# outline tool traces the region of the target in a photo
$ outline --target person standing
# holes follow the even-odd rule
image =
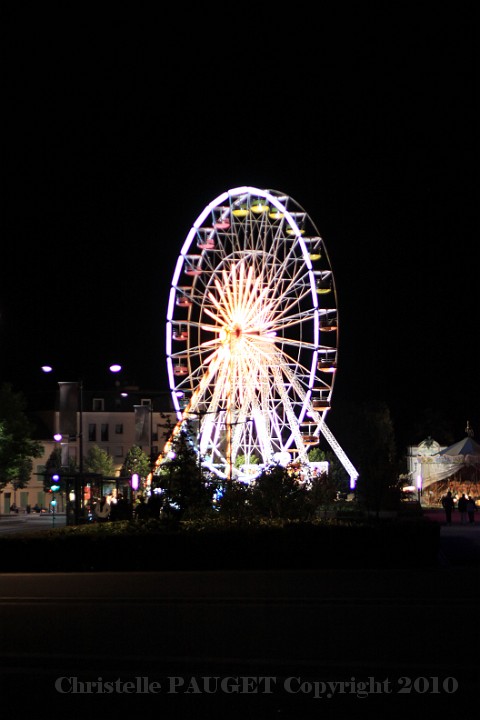
[[[474,525],[475,519],[476,504],[474,498],[470,495],[467,501],[466,509],[468,517],[469,523]]]
[[[457,507],[460,514],[460,520],[461,524],[467,524],[467,498],[463,492],[458,501]]]
[[[117,499],[116,503],[112,502],[111,507],[111,515],[110,517],[112,521],[123,520],[128,520],[132,519],[132,507],[130,503],[124,497],[122,493],[118,493]]]
[[[446,524],[449,525],[451,524],[452,516],[452,512],[454,508],[455,504],[452,495],[451,491],[449,490],[446,495],[442,499],[442,505],[445,511],[446,519]]]
[[[147,504],[149,515],[152,518],[158,520],[160,516],[160,512],[162,507],[162,502],[159,494],[154,491],[152,491],[148,499]]]
[[[145,496],[141,495],[137,504],[134,509],[134,515],[137,520],[146,520],[149,516],[149,510],[147,505],[145,501]]]

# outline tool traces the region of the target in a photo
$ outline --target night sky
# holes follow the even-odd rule
[[[164,336],[167,296],[176,260],[189,229],[206,204],[226,190],[242,185],[278,190],[294,198],[312,218],[326,242],[336,281],[340,316],[339,363],[333,401],[378,398],[388,403],[402,443],[417,442],[416,424],[429,408],[446,417],[457,440],[463,437],[467,419],[480,438],[479,336],[477,186],[475,41],[473,4],[460,2],[419,17],[416,4],[369,4],[369,10],[338,10],[338,17],[325,17],[304,9],[285,18],[239,9],[235,17],[192,17],[167,28],[127,29],[45,36],[43,32],[4,29],[2,166],[3,188],[0,281],[0,377],[29,392],[44,381],[38,368],[48,360],[66,380],[82,377],[87,385],[105,386],[108,366],[115,359],[124,366],[124,379],[148,387],[167,390]]]

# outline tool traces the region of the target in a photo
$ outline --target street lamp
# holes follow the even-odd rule
[[[134,509],[135,498],[135,494],[138,490],[139,486],[139,477],[138,473],[133,473],[131,476],[131,488],[132,512]]]
[[[417,477],[417,490],[418,500],[419,504],[421,502],[422,486],[422,477],[423,476],[419,475]]]
[[[142,404],[133,404],[135,419],[135,444],[142,448],[149,447],[150,459],[150,472],[146,480],[147,491],[153,492],[153,477],[159,454],[158,447],[155,448],[154,443],[159,441],[158,433],[160,427],[171,430],[170,421],[167,419],[167,425],[162,426],[159,422],[160,418],[166,419],[165,413],[171,412],[171,407],[167,410],[157,406],[157,410],[155,410],[155,400],[160,401],[163,397],[170,398],[172,394],[168,391],[148,391],[142,391]],[[155,433],[153,428],[154,418],[154,413],[157,413],[157,427]]]

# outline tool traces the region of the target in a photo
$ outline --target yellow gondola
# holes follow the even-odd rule
[[[301,228],[295,228],[289,225],[286,231],[288,235],[297,235],[297,231],[298,233],[299,231],[302,236],[305,232],[305,230]]]
[[[331,292],[332,290],[331,281],[326,279],[318,279],[316,282],[316,290],[317,294],[327,294]]]
[[[258,200],[253,202],[251,206],[251,211],[256,214],[260,214],[269,210],[269,205],[266,203],[261,199]]]
[[[271,208],[269,214],[269,218],[273,220],[279,220],[283,218],[284,217],[284,213],[283,213],[279,210],[276,208]]]
[[[244,205],[240,205],[242,206],[235,207],[232,211],[232,215],[239,218],[243,218],[247,216],[249,212],[248,206]]]

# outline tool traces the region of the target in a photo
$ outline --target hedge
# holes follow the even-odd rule
[[[435,567],[437,563],[440,533],[439,525],[422,518],[366,523],[309,523],[293,522],[280,525],[268,524],[240,526],[236,525],[218,527],[192,524],[175,529],[156,526],[142,527],[137,523],[108,523],[103,526],[73,527],[19,536],[0,537],[0,572],[54,572],[121,571],[286,569]]]

